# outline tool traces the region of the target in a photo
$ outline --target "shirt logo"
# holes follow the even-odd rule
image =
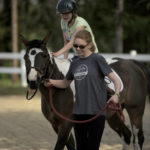
[[[76,80],[82,80],[87,76],[88,72],[88,67],[84,64],[82,64],[78,67],[77,68],[74,74],[75,81]]]

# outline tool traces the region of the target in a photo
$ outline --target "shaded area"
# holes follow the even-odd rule
[[[41,112],[40,99],[36,96],[33,100],[29,101],[26,100],[24,96],[1,96],[0,99],[0,103],[1,107],[0,112],[0,150],[53,150],[56,140],[56,135],[52,129],[50,124],[49,123],[44,117]],[[121,150],[121,141],[117,134],[108,127],[107,122],[106,125],[101,145],[101,150]],[[150,132],[149,128],[150,124],[150,104],[147,103],[144,118],[144,131],[145,137],[144,150],[149,150],[150,148],[150,143],[149,145],[150,137]],[[132,145],[131,148],[129,149],[132,149]]]

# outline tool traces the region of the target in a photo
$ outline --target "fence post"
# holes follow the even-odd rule
[[[26,79],[26,75],[25,62],[23,56],[24,58],[25,50],[22,50],[20,54],[21,54],[21,85],[24,87],[28,86],[27,85]]]

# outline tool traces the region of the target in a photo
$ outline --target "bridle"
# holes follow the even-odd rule
[[[49,58],[45,66],[45,68],[43,72],[43,74],[38,67],[31,67],[31,70],[33,68],[34,69],[42,74],[42,75],[39,79],[39,76],[37,79],[38,83],[37,87],[41,84],[45,84],[43,83],[48,80],[50,78],[51,78],[54,72],[55,67],[54,58],[52,57],[53,62],[54,64],[52,68],[52,70],[49,76],[48,73],[48,69],[49,65],[51,62],[51,61]],[[29,93],[27,89],[26,95],[26,99],[28,100],[31,100],[35,95],[37,92],[38,88],[37,88],[36,88],[34,93],[29,97]],[[29,82],[28,78],[27,81]]]

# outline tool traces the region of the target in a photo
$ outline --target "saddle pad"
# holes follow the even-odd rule
[[[106,82],[108,87],[114,91],[115,91],[115,88],[113,83],[106,75],[105,79],[105,83]],[[111,67],[112,70],[119,79],[121,83],[121,88],[120,92],[123,90],[124,86],[122,81],[120,77],[115,71],[115,69],[114,71]],[[112,63],[114,63],[118,61],[119,60],[110,59],[112,58],[107,58],[106,60],[109,65]]]
[[[114,91],[115,91],[115,88],[113,83],[106,75],[105,80],[105,81],[108,87]],[[122,91],[124,86],[123,87],[123,83],[121,79],[117,73],[112,69],[112,70],[119,79],[121,83],[121,87],[120,92]]]

